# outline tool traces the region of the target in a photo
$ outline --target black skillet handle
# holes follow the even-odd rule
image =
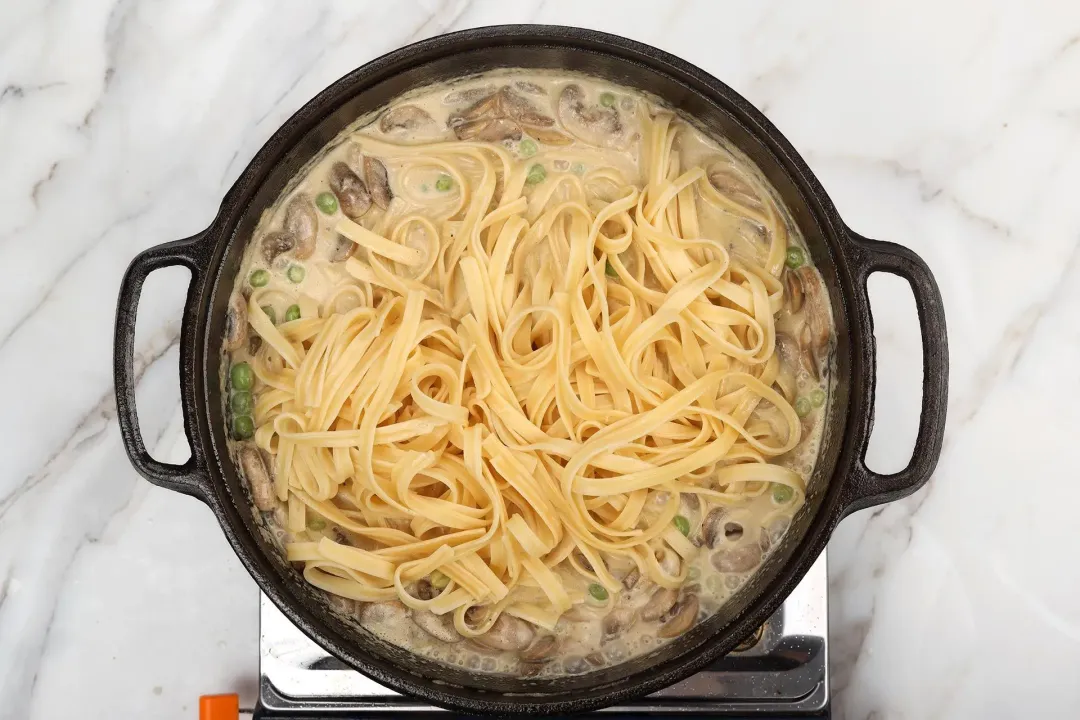
[[[131,262],[122,280],[116,316],[114,343],[114,378],[118,417],[123,443],[130,460],[139,474],[155,485],[196,497],[207,503],[210,498],[210,484],[206,460],[201,445],[191,430],[195,414],[195,394],[192,355],[195,346],[196,310],[197,298],[208,268],[208,250],[204,247],[205,231],[192,237],[155,246],[141,253]],[[144,444],[138,421],[135,398],[134,350],[136,315],[142,288],[149,274],[158,269],[177,265],[187,267],[192,274],[181,324],[180,347],[181,357],[180,370],[181,399],[185,429],[192,456],[182,465],[163,463],[151,457]]]
[[[902,245],[868,239],[848,230],[849,240],[860,252],[855,252],[856,291],[864,294],[863,302],[868,308],[867,279],[873,272],[888,272],[908,281],[913,292],[919,319],[923,349],[923,392],[918,433],[911,460],[907,467],[897,473],[885,475],[875,473],[866,467],[865,457],[869,435],[864,439],[862,447],[856,449],[857,455],[853,473],[848,479],[845,514],[907,496],[921,487],[928,481],[936,466],[941,452],[946,419],[949,361],[945,314],[941,295],[936,282],[926,263],[915,253]]]

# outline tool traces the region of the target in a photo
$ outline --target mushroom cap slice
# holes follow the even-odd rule
[[[560,644],[557,637],[553,635],[544,635],[537,638],[525,649],[519,652],[520,660],[530,663],[540,663],[551,659],[558,652]]]
[[[357,246],[351,239],[338,235],[334,245],[329,255],[329,261],[333,263],[345,262],[353,253]]]
[[[277,506],[277,500],[272,477],[261,453],[257,447],[252,444],[243,444],[237,452],[237,458],[242,472],[248,483],[251,494],[257,508],[262,511],[274,510]]]
[[[428,126],[434,127],[436,123],[430,114],[418,106],[406,104],[389,109],[380,117],[379,127],[382,132],[389,133],[396,131],[413,131]]]
[[[633,626],[637,619],[637,615],[634,610],[626,607],[617,607],[604,617],[602,624],[602,628],[605,639],[613,639]]]
[[[714,567],[719,571],[725,573],[743,573],[751,571],[761,563],[762,557],[762,550],[759,544],[753,543],[727,550],[720,550],[713,554],[710,559]]]
[[[678,598],[678,593],[675,589],[661,587],[656,590],[646,605],[642,608],[641,613],[642,619],[648,621],[653,621],[658,619],[668,613],[675,604]]]
[[[268,264],[272,264],[278,256],[295,248],[297,243],[295,236],[288,232],[282,231],[273,231],[264,236],[260,243],[260,247],[264,258]]]
[[[803,291],[804,301],[803,305],[804,323],[798,338],[801,351],[802,362],[815,380],[820,379],[820,367],[826,357],[832,336],[829,314],[821,281],[814,269],[808,266],[804,266],[795,271]]]
[[[302,194],[294,197],[287,206],[283,223],[283,229],[294,237],[296,242],[292,254],[298,259],[305,259],[313,255],[316,245],[316,235],[318,227],[318,222],[314,206],[309,198]]]
[[[574,82],[562,88],[557,105],[557,114],[560,122],[569,133],[582,141],[595,146],[619,149],[624,149],[630,144],[632,128],[630,124],[623,121],[619,109],[612,107],[604,107],[598,104],[587,105],[584,90]]]
[[[477,643],[487,648],[508,651],[520,651],[526,649],[532,643],[535,633],[531,625],[523,620],[503,613],[498,617],[489,630],[473,639]]]
[[[453,618],[450,614],[442,615],[437,615],[427,610],[412,610],[412,620],[420,629],[439,640],[446,643],[457,643],[463,639],[454,626]]]
[[[724,536],[724,521],[727,514],[726,508],[722,507],[715,507],[706,515],[702,527],[704,543],[710,548],[715,548],[716,546]]]
[[[338,199],[343,213],[352,220],[357,220],[367,213],[372,203],[372,199],[365,184],[353,170],[345,163],[339,161],[332,166],[329,176],[330,187]]]
[[[785,291],[787,294],[791,313],[798,313],[802,308],[804,300],[804,294],[801,280],[797,274],[789,270],[785,272],[783,277],[784,281]]]
[[[230,353],[241,348],[247,339],[247,305],[243,297],[239,294],[234,294],[231,298],[226,314],[225,327],[224,349]]]
[[[526,126],[525,131],[539,142],[553,146],[564,146],[572,143],[573,139],[557,130],[532,126]]]
[[[662,638],[671,638],[681,635],[691,628],[696,623],[699,607],[698,596],[690,594],[683,597],[669,612],[668,618],[658,631],[658,636]]]
[[[394,196],[389,184],[388,174],[385,165],[378,159],[366,156],[363,161],[364,179],[373,201],[379,208],[386,210]]]

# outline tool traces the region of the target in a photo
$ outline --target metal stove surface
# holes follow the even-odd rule
[[[698,714],[712,716],[758,718],[776,715],[829,718],[827,557],[823,553],[808,574],[756,637],[748,639],[742,647],[701,672],[673,686],[629,704],[599,711],[610,716],[654,716]],[[264,595],[261,599],[260,672],[260,695],[253,717],[268,720],[365,718],[393,714],[449,716],[445,712],[398,694],[344,665],[304,635]]]

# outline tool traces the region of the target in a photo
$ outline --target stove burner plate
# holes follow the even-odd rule
[[[776,614],[766,623],[759,641],[744,651],[732,653],[701,672],[677,684],[626,705],[600,711],[609,715],[664,715],[672,713],[757,718],[781,713],[803,717],[828,717],[828,610],[826,557],[824,552]],[[261,596],[260,697],[253,717],[268,720],[367,717],[389,713],[421,715],[445,713],[420,702],[397,694],[336,660],[296,628],[265,596]]]

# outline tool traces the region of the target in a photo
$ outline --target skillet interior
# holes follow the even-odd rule
[[[841,492],[858,435],[867,433],[871,384],[865,380],[866,344],[874,342],[867,323],[849,315],[852,284],[844,256],[846,240],[832,204],[789,144],[761,115],[727,87],[678,59],[635,43],[585,31],[525,26],[518,35],[507,35],[515,29],[481,29],[433,39],[383,57],[338,81],[299,111],[262,149],[228,195],[208,239],[216,247],[207,286],[200,299],[202,349],[195,362],[201,438],[210,438],[205,452],[210,461],[215,497],[208,498],[236,551],[268,595],[294,622],[335,655],[393,688],[466,710],[504,711],[530,708],[551,712],[583,710],[659,688],[683,678],[729,650],[772,613],[817,557],[842,513]],[[412,88],[506,66],[583,72],[654,94],[712,134],[726,136],[757,164],[780,194],[804,236],[830,293],[838,338],[835,367],[839,379],[830,398],[829,417],[818,463],[809,485],[807,499],[780,548],[716,615],[657,651],[622,664],[580,676],[531,680],[481,675],[429,661],[388,644],[327,610],[326,602],[288,566],[259,530],[245,489],[227,453],[220,372],[225,308],[243,252],[262,211],[271,205],[295,174],[346,126]],[[852,424],[853,436],[844,442]]]

